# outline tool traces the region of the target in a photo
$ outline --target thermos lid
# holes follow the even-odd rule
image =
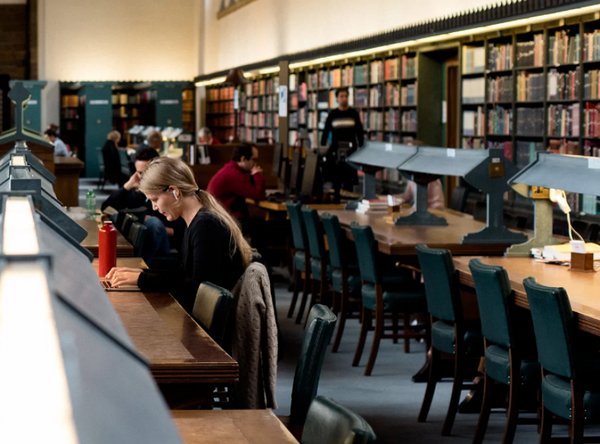
[[[112,226],[113,222],[111,221],[104,221],[104,225],[109,224],[111,224]]]

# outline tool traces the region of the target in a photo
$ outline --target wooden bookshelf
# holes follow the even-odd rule
[[[244,117],[239,122],[246,127],[242,131],[243,139],[255,142],[263,142],[272,143],[278,141],[279,114],[278,113],[279,106],[278,102],[279,84],[279,77],[276,75],[264,75],[253,79],[251,83],[246,84],[242,93],[241,108],[244,109]],[[292,117],[293,111],[289,111],[290,125],[292,125]]]

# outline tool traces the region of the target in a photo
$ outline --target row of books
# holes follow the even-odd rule
[[[400,106],[400,87],[398,84],[388,83],[386,85],[385,102],[386,106]],[[403,89],[404,91],[404,86]]]
[[[480,106],[475,110],[463,110],[463,129],[462,134],[465,136],[485,136],[484,113],[484,108]]]
[[[291,91],[290,89],[289,96],[289,100],[290,104],[293,100],[297,106],[299,102],[306,102],[307,98],[307,90],[306,83],[302,82],[300,86],[299,86],[297,91]]]
[[[600,138],[600,104],[592,103],[586,103],[586,107],[584,111],[584,125],[583,129],[584,133],[584,137]]]
[[[547,113],[548,117],[548,134],[552,137],[579,137],[580,119],[580,107],[579,103],[570,105],[549,105]]]
[[[527,107],[520,107],[516,109],[516,130],[517,136],[542,136],[544,132],[544,108],[540,107],[531,108]]]
[[[259,139],[267,139],[275,141],[278,140],[278,130],[250,128],[246,128],[244,132],[245,136],[245,140],[256,141]]]
[[[536,159],[536,153],[540,151],[545,151],[545,148],[543,142],[525,141],[516,141],[516,148],[514,156],[514,161],[517,168],[521,169],[525,167],[530,164],[532,160]]]
[[[401,60],[402,60],[402,78],[416,78],[418,74],[417,60],[416,56],[412,56],[404,55]]]
[[[417,132],[417,114],[416,110],[406,111],[402,112],[401,117],[401,131],[406,132]]]
[[[462,81],[462,104],[482,103],[484,102],[485,94],[485,79],[482,77],[475,78],[464,78]]]
[[[233,100],[234,96],[234,87],[232,86],[230,87],[212,88],[207,90],[208,96],[208,101],[225,100]]]
[[[373,131],[368,133],[367,138],[369,140],[375,141],[379,141],[383,142],[385,138],[385,134],[383,132],[379,132]]]
[[[502,149],[504,156],[510,161],[514,161],[514,154],[513,145],[512,141],[504,141],[496,142],[488,141],[487,146],[488,149]]]
[[[77,95],[63,95],[61,98],[61,107],[65,108],[66,107],[79,107],[80,105],[79,100],[79,96]]]
[[[387,213],[388,204],[387,200],[383,199],[362,199],[358,204],[356,211],[356,213],[361,214],[379,213],[384,214],[382,213]]]
[[[247,98],[246,101],[246,110],[250,112],[263,111],[277,111],[278,109],[279,100],[278,95],[264,95],[259,97]]]
[[[401,87],[401,104],[404,106],[408,106],[417,105],[417,87],[418,83],[416,80],[414,83]]]
[[[484,146],[484,141],[482,138],[474,137],[463,137],[462,140],[462,148],[465,149],[484,149],[485,145]]]
[[[512,133],[512,125],[513,113],[512,109],[506,109],[501,106],[496,106],[488,111],[488,115],[487,128],[488,134],[509,135]]]
[[[252,96],[270,94],[277,94],[279,89],[279,77],[273,77],[271,78],[263,79],[246,84],[244,89],[245,93],[248,97]]]
[[[532,73],[524,71],[517,74],[517,90],[516,101],[544,101],[544,74],[540,73]]]
[[[309,129],[324,129],[328,113],[327,111],[308,111],[307,125]]]
[[[209,128],[218,127],[224,127],[229,126],[233,127],[235,122],[235,117],[233,113],[229,115],[221,116],[207,116],[207,125]],[[243,126],[244,120],[245,113],[240,111],[240,121]]]
[[[385,125],[384,127],[385,131],[389,131],[398,132],[400,131],[400,112],[394,109],[385,111]]]
[[[464,46],[462,50],[462,73],[464,74],[483,73],[485,69],[485,47],[481,46],[476,47]]]
[[[368,114],[368,120],[367,131],[383,131],[384,125],[384,113],[380,111],[375,111],[371,110]]]
[[[207,112],[213,114],[234,113],[234,105],[233,101],[222,101],[220,102],[208,102],[207,107]]]
[[[385,65],[384,80],[394,80],[399,78],[401,73],[400,72],[400,58],[394,58],[392,59],[388,59],[385,61]]]
[[[370,63],[370,84],[380,83],[384,81],[384,62],[381,60]]]
[[[67,121],[62,123],[63,129],[67,131],[78,131],[79,129],[79,122],[75,121]]]
[[[279,115],[276,113],[265,113],[262,112],[258,113],[254,113],[252,114],[246,113],[245,120],[245,127],[259,127],[263,128],[268,127],[273,128],[279,126]]]
[[[533,41],[517,42],[516,59],[516,67],[524,67],[543,66],[544,38],[543,33],[534,34]]]
[[[583,61],[589,61],[600,60],[600,30],[598,28],[592,32],[588,33],[584,33],[584,48]]]
[[[369,97],[369,106],[374,107],[380,107],[384,106],[383,85],[379,84],[370,88]]]
[[[135,118],[139,117],[139,109],[137,108],[129,108],[124,106],[120,106],[118,107],[113,109],[113,117],[122,118]]]
[[[513,51],[513,45],[510,43],[489,43],[488,48],[488,69],[491,71],[495,71],[508,70],[512,69]]]
[[[578,33],[574,36],[569,36],[569,30],[563,30],[554,32],[554,35],[549,35],[548,42],[548,65],[557,65],[579,63],[580,47],[581,43],[579,34]]]
[[[365,88],[356,88],[354,92],[354,107],[359,108],[364,108],[368,107],[369,99],[369,91]]]
[[[499,102],[512,102],[513,94],[513,76],[499,76],[488,80],[488,102],[494,103]]]
[[[547,82],[548,88],[548,100],[577,100],[580,96],[580,85],[579,76],[580,72],[578,67],[576,70],[571,70],[567,72],[559,72],[555,69],[549,70]]]
[[[584,73],[584,99],[600,99],[600,79],[599,70],[591,70]]]
[[[579,142],[565,139],[550,139],[548,142],[548,146],[547,151],[559,154],[580,155],[579,146]]]
[[[78,119],[79,117],[79,111],[76,109],[65,108],[61,110],[61,116],[62,118],[71,119]]]

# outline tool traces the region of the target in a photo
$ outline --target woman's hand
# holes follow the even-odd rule
[[[137,286],[138,279],[143,270],[134,268],[118,268],[114,267],[116,268],[111,269],[107,275],[106,274],[106,279],[110,281],[112,287],[117,287],[126,285],[129,286]]]

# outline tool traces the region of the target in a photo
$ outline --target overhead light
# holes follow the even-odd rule
[[[223,77],[219,77],[208,80],[197,82],[195,84],[196,87],[211,85],[222,83],[225,81],[226,77],[224,75]]]
[[[277,73],[280,71],[280,67],[278,66],[274,66],[276,67],[265,68],[258,71],[258,74],[262,75],[266,74]]]
[[[46,273],[41,264],[34,262],[17,262],[6,265],[0,275],[0,354],[4,363],[0,366],[0,442],[6,443],[27,442],[52,442],[68,444],[77,444],[78,440],[63,356],[54,319]],[[32,427],[31,416],[23,413],[31,410],[32,399],[42,414],[38,414]]]
[[[34,221],[32,205],[27,197],[9,197],[6,201],[4,212],[3,229],[3,238],[2,247],[4,255],[30,255],[39,253],[39,246]]]

